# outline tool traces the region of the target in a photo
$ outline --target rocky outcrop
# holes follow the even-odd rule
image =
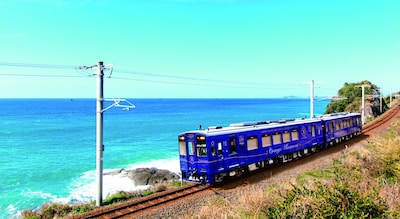
[[[128,177],[134,182],[135,186],[146,185],[154,185],[159,183],[168,182],[178,181],[181,177],[179,175],[168,170],[159,169],[155,168],[137,168],[139,169],[129,170],[128,173]]]
[[[153,168],[137,168],[139,169],[127,170],[123,169],[119,169],[109,172],[103,174],[106,175],[123,175],[129,177],[133,182],[135,186],[152,185],[158,184],[159,183],[179,181],[181,177],[177,174],[168,170]]]

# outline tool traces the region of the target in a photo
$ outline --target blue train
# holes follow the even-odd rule
[[[211,184],[220,182],[229,177],[239,176],[248,171],[252,171],[273,164],[280,163],[284,163],[315,152],[319,149],[326,148],[335,144],[349,139],[361,133],[362,129],[361,116],[359,113],[338,113],[324,115],[316,118],[304,119],[286,119],[274,121],[270,121],[248,122],[233,124],[227,127],[212,127],[180,133],[178,137],[180,158],[180,166],[183,180],[194,181]]]

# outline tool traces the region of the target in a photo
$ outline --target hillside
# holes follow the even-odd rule
[[[390,109],[386,103],[384,98],[382,98],[382,110],[381,112],[380,90],[378,86],[374,84],[369,81],[365,80],[360,82],[354,83],[345,83],[341,89],[337,92],[337,97],[333,98],[327,106],[325,113],[348,112],[356,112],[361,113],[362,109],[362,90],[361,86],[364,85],[365,89],[364,93],[365,99],[365,115],[367,120],[380,115]]]

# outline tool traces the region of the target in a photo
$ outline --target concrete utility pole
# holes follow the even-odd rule
[[[104,83],[104,71],[106,68],[101,60],[94,66],[81,66],[77,69],[91,69],[96,68],[97,84],[96,107],[96,206],[102,206],[103,174],[103,153],[104,149],[103,138],[103,113],[114,106],[118,107],[122,107],[127,110],[131,109],[136,107],[128,101],[124,99],[104,99],[104,91],[103,87]],[[114,103],[106,108],[104,108],[104,101],[114,101]],[[128,103],[127,105],[121,104],[122,101]],[[111,66],[110,77],[112,72],[112,67]]]
[[[362,89],[362,124],[365,124],[365,105],[364,98],[365,100],[364,96],[364,93],[365,89],[364,85],[361,85]]]
[[[314,118],[314,80],[311,80],[310,85],[310,118]]]
[[[383,106],[382,101],[382,91],[381,93],[382,89],[380,88],[379,87],[379,91],[380,105],[380,112],[382,115],[382,104]]]
[[[96,203],[97,207],[102,205],[102,197],[103,179],[102,174],[103,176],[103,153],[104,149],[103,140],[103,117],[104,95],[103,89],[104,81],[104,75],[103,71],[104,69],[103,62],[99,61],[97,64],[97,87],[96,110],[96,182],[97,188]]]

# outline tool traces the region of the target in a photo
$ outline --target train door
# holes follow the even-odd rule
[[[188,163],[189,171],[197,171],[197,160],[195,146],[195,138],[188,138],[187,141],[188,160]]]
[[[187,179],[188,168],[187,151],[187,147],[185,137],[186,136],[182,135],[178,137],[179,144],[180,162],[180,167],[183,179]]]
[[[227,166],[224,168],[231,169],[235,168],[239,166],[237,146],[238,143],[235,135],[229,137],[228,142],[224,143],[225,147],[224,153],[225,159],[224,165]]]
[[[234,166],[238,166],[237,149],[237,144],[236,137],[232,136],[227,139],[221,139],[217,140],[213,143],[211,144],[216,144],[218,159],[218,172],[224,172],[229,169],[233,168]]]
[[[196,164],[197,160],[195,150],[195,146],[196,140],[195,135],[190,133],[190,134],[183,135],[179,136],[179,141],[180,161],[180,165],[183,179],[189,179],[192,175],[192,174],[196,172],[197,168]]]
[[[224,152],[223,143],[222,141],[218,141],[217,143],[217,147],[218,163],[218,172],[222,172],[225,170],[224,166],[225,168],[224,161]]]

